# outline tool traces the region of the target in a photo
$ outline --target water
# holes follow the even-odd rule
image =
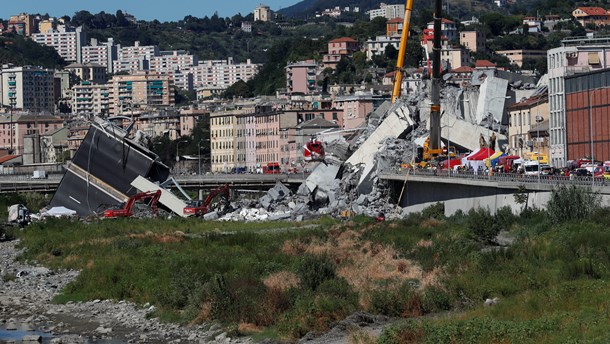
[[[54,337],[51,333],[47,333],[40,331],[36,330],[32,331],[28,330],[27,326],[22,324],[17,326],[17,330],[6,330],[6,326],[0,326],[0,344],[16,342],[20,342],[24,336],[33,335],[38,335],[42,337],[42,343],[48,344]],[[122,341],[113,339],[108,340],[104,339],[100,339],[93,341],[86,341],[86,343],[107,344],[123,344],[126,342]]]

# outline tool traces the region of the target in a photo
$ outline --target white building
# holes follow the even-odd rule
[[[392,45],[397,51],[399,48],[400,39],[401,38],[397,37],[378,36],[373,40],[367,40],[365,43],[365,47],[366,51],[367,59],[370,60],[375,56],[384,54],[386,49],[388,45]]]
[[[91,42],[89,46],[83,46],[81,50],[82,58],[82,63],[87,64],[97,64],[106,67],[109,73],[113,73],[113,61],[117,60],[118,56],[118,50],[121,47],[116,45],[115,46],[113,38],[108,38],[108,41],[105,43],[98,43],[97,39],[91,39]]]
[[[53,47],[63,59],[69,62],[75,62],[82,63],[81,53],[81,49],[84,45],[85,41],[85,35],[82,31],[82,26],[75,29],[60,25],[57,30],[50,30],[46,32],[33,34],[31,37],[36,43]]]
[[[236,64],[234,63],[232,58],[228,58],[227,60],[209,60],[203,61],[196,66],[194,66],[184,72],[190,72],[193,76],[193,86],[198,89],[212,86],[217,87],[227,88],[240,80],[247,81],[256,75],[257,72],[260,65],[254,64],[248,59],[246,63]]]
[[[54,109],[54,72],[53,70],[30,66],[16,67],[9,65],[3,65],[1,72],[0,90],[2,94],[1,98],[1,103],[14,109],[30,110],[36,112],[52,112]]]
[[[269,6],[264,5],[260,4],[262,5],[257,6],[254,11],[254,21],[261,21],[265,22],[273,20],[272,19],[272,11],[271,11]]]
[[[405,12],[405,5],[403,4],[389,5],[381,2],[379,9],[374,9],[367,12],[369,15],[371,21],[376,17],[384,17],[389,20],[395,18],[404,18]]]

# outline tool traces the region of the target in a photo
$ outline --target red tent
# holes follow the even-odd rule
[[[461,159],[459,158],[456,159],[446,160],[442,162],[442,168],[445,169],[452,168],[456,166],[460,166],[462,163]]]
[[[469,160],[476,160],[478,161],[486,159],[494,154],[494,151],[490,148],[481,148],[477,153],[467,158]]]

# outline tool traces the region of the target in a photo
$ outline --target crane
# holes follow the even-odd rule
[[[401,39],[399,45],[399,51],[397,60],[395,76],[391,101],[394,103],[401,95],[401,89],[403,74],[404,61],[405,59],[407,42],[409,34],[410,22],[413,4],[413,0],[407,0],[405,7],[405,14],[403,24],[403,30],[401,35]]]

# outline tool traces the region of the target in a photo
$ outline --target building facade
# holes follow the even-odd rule
[[[31,135],[35,134],[40,135],[56,130],[63,127],[63,120],[58,117],[47,115],[33,115],[19,113],[15,114],[10,114],[0,115],[0,145],[5,148],[13,151],[15,155],[23,154],[24,150],[24,139],[26,135]]]
[[[109,87],[107,84],[93,84],[86,82],[72,87],[72,114],[77,115],[85,116],[89,119],[92,115],[106,117],[109,113],[110,96]]]
[[[81,49],[85,44],[85,35],[82,31],[82,27],[74,28],[67,27],[64,25],[60,25],[57,30],[53,30],[42,33],[36,33],[31,36],[36,43],[53,47],[62,58],[68,62],[76,62],[81,63],[82,61]]]
[[[462,31],[459,33],[460,39],[460,44],[464,46],[468,49],[473,52],[484,52],[486,48],[485,35],[483,32],[477,31]]]
[[[539,152],[539,154],[548,156],[548,125],[549,113],[548,94],[545,92],[523,100],[508,107],[508,117],[509,125],[508,130],[509,150],[510,154],[514,154],[523,157],[529,152]]]
[[[523,65],[524,60],[529,59],[545,59],[548,51],[542,50],[528,50],[518,49],[516,50],[510,50],[496,51],[497,54],[505,56],[510,60],[511,64],[514,64],[521,68]]]
[[[384,3],[380,3],[380,8],[371,10],[366,13],[369,14],[370,21],[377,17],[384,17],[389,20],[395,18],[404,18],[405,14],[405,4],[397,4],[389,5]]]
[[[168,76],[145,72],[141,72],[133,75],[117,75],[112,78],[109,83],[110,96],[109,111],[109,115],[117,115],[125,113],[127,111],[132,111],[138,108],[144,109],[150,107],[156,108],[163,107],[169,107],[175,104],[174,87],[173,80]]]
[[[28,110],[36,112],[52,112],[54,109],[54,71],[38,67],[27,66],[17,67],[6,65],[1,69],[1,86],[2,96],[0,99],[2,104],[13,109],[17,109]]]
[[[286,87],[288,95],[296,93],[303,94],[311,94],[316,93],[317,89],[316,79],[317,69],[317,64],[312,60],[307,61],[302,61],[295,63],[289,64],[285,67],[286,73]]]
[[[565,78],[573,75],[600,70],[610,67],[610,39],[606,37],[596,38],[582,37],[563,39],[561,47],[550,49],[547,54],[547,59],[549,82],[549,99],[550,117],[549,121],[550,145],[550,161],[553,166],[558,167],[566,166],[567,162],[566,131],[566,115]]]
[[[261,4],[255,8],[253,15],[254,15],[254,21],[260,21],[267,22],[272,20],[272,11],[271,11],[269,6],[263,5]]]

